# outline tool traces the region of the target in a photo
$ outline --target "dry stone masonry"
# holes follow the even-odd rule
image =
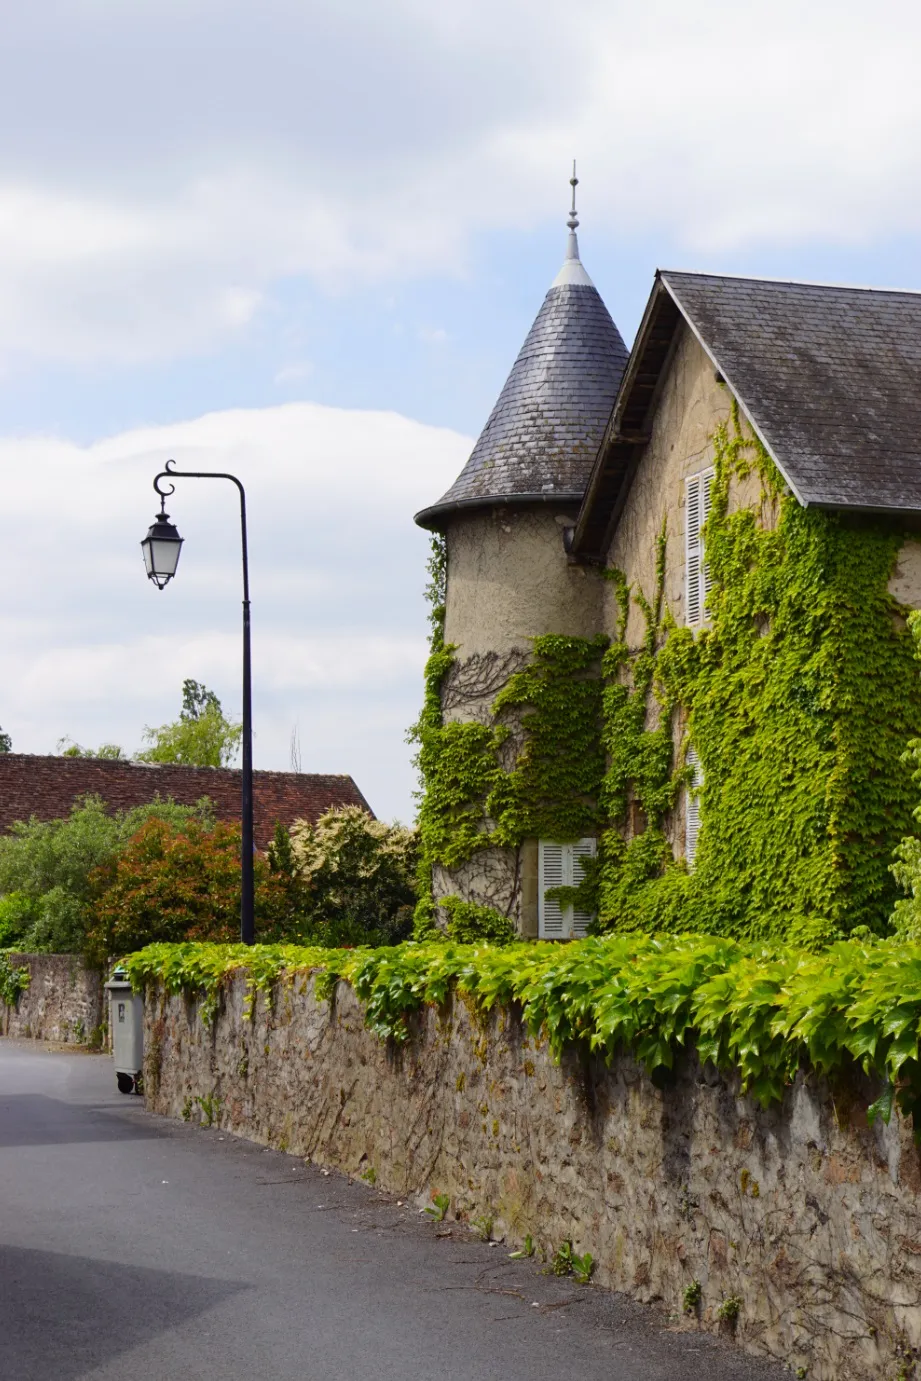
[[[366,1028],[354,991],[340,982],[332,1004],[316,999],[312,979],[300,974],[259,995],[249,1020],[244,976],[228,983],[212,1028],[202,1024],[196,1002],[153,989],[146,1002],[146,1091],[150,1109],[168,1116],[196,1116],[256,1141],[370,1178],[389,1191],[427,1202],[434,1192],[451,1196],[451,1214],[494,1218],[494,1232],[516,1247],[530,1234],[547,1257],[565,1240],[596,1258],[596,1281],[644,1301],[662,1301],[680,1326],[732,1330],[741,1347],[782,1360],[811,1381],[863,1381],[910,1372],[909,1350],[921,1345],[921,1163],[907,1123],[867,1125],[866,1108],[878,1091],[857,1077],[847,1089],[800,1077],[780,1107],[765,1112],[692,1054],[684,1059],[666,1086],[657,1088],[629,1056],[610,1066],[573,1049],[555,1066],[546,1047],[523,1029],[515,1009],[478,1020],[460,999],[441,1012],[426,1009],[406,1046],[385,1046]],[[700,1282],[700,1305],[684,1313],[685,1290]]]
[[[98,1043],[104,1020],[103,978],[99,971],[87,968],[78,955],[11,954],[10,959],[16,968],[26,968],[29,973],[29,984],[12,1007],[0,1001],[0,1035],[65,1043],[83,1044]]]

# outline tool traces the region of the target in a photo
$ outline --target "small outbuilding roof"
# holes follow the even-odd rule
[[[620,383],[628,353],[621,336],[580,259],[573,221],[565,263],[548,293],[489,418],[460,476],[438,502],[416,514],[415,520],[420,526],[437,529],[456,510],[500,503],[523,504],[545,502],[580,504]]]
[[[601,557],[620,513],[650,427],[653,408],[677,332],[684,322],[700,341],[797,498],[804,505],[871,512],[921,513],[921,293],[810,284],[658,270],[655,283],[590,482],[575,535],[574,550],[584,557]]]

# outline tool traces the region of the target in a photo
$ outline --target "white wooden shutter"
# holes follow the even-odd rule
[[[546,897],[546,891],[553,888],[578,886],[584,878],[584,860],[595,855],[597,841],[593,838],[585,838],[574,844],[561,844],[550,841],[539,841],[539,855],[538,936],[542,939],[560,939],[584,936],[593,917],[591,913],[577,911],[570,905],[562,908],[558,899]]]
[[[548,889],[566,885],[564,865],[564,851],[567,846],[547,841],[539,841],[538,892],[538,934],[541,939],[564,939],[569,933],[559,899],[547,898],[545,894]]]
[[[701,566],[701,595],[703,607],[702,615],[704,619],[708,619],[710,611],[707,606],[707,598],[712,587],[709,567],[705,559],[705,543],[702,533],[711,511],[712,495],[712,488],[714,476],[712,471],[704,474],[700,477],[701,483],[701,515],[699,541],[699,546]]]
[[[713,472],[709,471],[688,477],[685,482],[686,488],[685,534],[686,538],[686,624],[697,624],[707,617],[706,597],[711,588],[711,581],[706,564],[702,531],[710,513],[712,497]]]
[[[686,624],[700,623],[702,612],[702,551],[700,537],[701,523],[701,476],[696,475],[686,478],[685,536],[686,540]]]
[[[698,756],[694,748],[689,748],[686,755],[686,764],[694,770],[692,780],[685,793],[686,814],[685,831],[685,856],[689,868],[693,868],[696,852],[700,823],[699,794],[702,783],[702,773]]]
[[[596,850],[596,842],[594,838],[584,838],[571,846],[572,858],[572,885],[577,886],[583,881],[585,874],[584,862],[586,858],[594,857]],[[571,934],[575,937],[584,936],[593,917],[592,913],[576,910],[572,910]]]

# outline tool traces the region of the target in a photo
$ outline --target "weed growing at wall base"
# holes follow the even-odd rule
[[[713,936],[632,934],[587,939],[562,946],[414,944],[376,949],[335,950],[289,946],[186,944],[149,946],[124,961],[134,987],[160,983],[167,992],[197,995],[206,1014],[218,1010],[223,986],[234,974],[245,974],[252,1003],[280,980],[293,982],[296,975],[315,973],[317,995],[330,999],[339,981],[350,983],[363,1007],[367,1026],[382,1039],[403,1042],[411,1038],[411,1018],[427,1005],[441,1007],[455,991],[484,1011],[517,1003],[530,1030],[547,1041],[556,1058],[567,1045],[581,1044],[609,1059],[622,1049],[632,1051],[651,1073],[672,1067],[678,1051],[692,1047],[723,1072],[738,1071],[743,1088],[765,1106],[779,1099],[801,1068],[835,1078],[856,1065],[886,1084],[868,1114],[887,1121],[895,1103],[921,1127],[921,942],[842,940],[820,956],[796,948],[756,945]]]

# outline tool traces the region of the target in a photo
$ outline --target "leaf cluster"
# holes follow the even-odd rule
[[[156,818],[180,827],[193,819],[208,823],[214,819],[210,803],[204,798],[194,808],[159,799],[126,812],[109,813],[100,797],[91,795],[76,800],[68,816],[60,820],[17,822],[0,841],[0,943],[32,952],[81,952],[84,948],[96,885],[91,879],[96,870],[109,865],[125,844],[146,821]]]
[[[916,796],[904,747],[921,735],[917,653],[902,610],[888,591],[888,579],[905,534],[885,519],[849,523],[842,515],[803,508],[783,487],[761,443],[744,430],[736,408],[713,438],[715,475],[712,507],[704,532],[711,585],[709,625],[698,633],[675,627],[662,605],[663,535],[654,598],[619,583],[619,598],[636,602],[646,618],[646,636],[639,651],[615,641],[605,659],[605,739],[609,762],[602,801],[610,823],[602,836],[596,872],[600,929],[683,929],[758,939],[789,939],[817,949],[860,926],[883,934],[897,894],[889,863],[900,840],[916,832],[912,812]],[[667,839],[668,814],[688,776],[682,752],[673,750],[684,734],[697,751],[702,770],[701,830],[693,874],[689,874]],[[730,482],[756,474],[762,482],[761,505],[729,512]],[[921,857],[914,841],[902,845],[900,883],[921,875]]]
[[[134,986],[161,982],[168,991],[215,995],[230,974],[245,971],[251,992],[268,989],[283,973],[314,972],[322,976],[319,991],[329,997],[339,980],[350,983],[364,1008],[366,1025],[381,1038],[401,1042],[410,1038],[413,1017],[426,1005],[442,1007],[456,992],[485,1012],[517,1004],[530,1031],[547,1041],[555,1057],[575,1043],[607,1059],[630,1050],[649,1072],[672,1069],[681,1050],[693,1049],[723,1072],[739,1074],[742,1088],[765,1106],[780,1099],[800,1069],[835,1078],[857,1066],[886,1084],[870,1115],[888,1119],[894,1103],[913,1116],[921,1107],[921,944],[897,939],[839,941],[825,954],[701,935],[653,936],[637,933],[588,939],[561,946],[432,943],[373,949],[335,950],[292,946],[150,945],[124,961]]]

